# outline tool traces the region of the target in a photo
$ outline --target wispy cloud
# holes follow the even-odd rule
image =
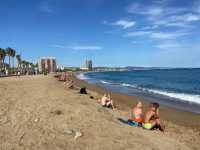
[[[119,20],[115,22],[114,21],[113,25],[123,27],[121,28],[126,29],[132,27],[136,24],[134,21],[120,20]]]
[[[187,32],[177,31],[179,32],[153,32],[150,37],[154,39],[175,39],[179,37],[181,37],[188,34]]]
[[[172,49],[177,48],[181,48],[182,46],[182,45],[174,41],[163,41],[159,44],[155,46],[158,48],[161,49],[169,49],[174,48]]]
[[[50,13],[54,12],[53,11],[52,5],[51,7],[48,1],[41,1],[43,2],[39,3],[38,8],[41,12]]]
[[[53,44],[55,45],[51,45],[51,47],[60,48],[65,48],[67,47],[63,45]]]
[[[118,26],[124,29],[130,28],[134,26],[135,26],[136,22],[134,21],[127,20],[121,19],[119,20],[118,20],[114,22],[103,21],[103,24],[113,26]]]
[[[139,31],[129,32],[125,34],[125,37],[138,37],[143,36],[148,37],[152,39],[161,39],[159,40],[166,39],[176,39],[176,38],[184,36],[188,34],[188,32],[184,31],[168,32],[160,32],[154,31],[148,30],[150,31]]]
[[[133,37],[140,36],[144,36],[152,34],[152,31],[132,31],[134,32],[129,32],[125,34],[125,37]]]
[[[131,4],[127,7],[127,9],[128,13],[137,14],[144,15],[148,15],[155,16],[159,15],[164,12],[164,9],[161,7],[155,6],[151,6],[143,7],[145,6],[138,3],[133,3]]]
[[[192,26],[191,24],[194,22],[200,21],[200,1],[193,7],[170,7],[164,3],[168,2],[169,1],[165,1],[162,3],[153,3],[153,2],[146,6],[139,3],[134,2],[127,7],[126,10],[128,13],[138,15],[142,15],[141,18],[148,21],[149,24],[154,25],[166,27],[178,27],[187,28]]]
[[[197,15],[192,13],[188,13],[186,14],[178,15],[174,15],[163,18],[155,18],[150,20],[154,23],[152,24],[154,24],[158,26],[173,27],[186,27],[184,28],[192,27],[192,24],[191,23],[198,21],[200,21],[200,15]]]
[[[69,47],[70,49],[77,50],[99,50],[103,49],[103,47],[97,46],[73,46]]]

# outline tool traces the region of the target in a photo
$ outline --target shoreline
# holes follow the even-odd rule
[[[87,84],[84,81],[76,80],[75,78],[76,85],[74,89],[69,89],[64,83],[59,81],[52,75],[45,76],[41,75],[37,76],[30,76],[3,78],[0,81],[0,93],[1,97],[0,114],[0,134],[1,138],[0,145],[1,149],[36,149],[40,150],[53,149],[65,149],[78,150],[82,149],[95,150],[113,149],[117,150],[126,149],[131,149],[136,150],[140,149],[147,150],[160,149],[164,150],[175,149],[194,150],[199,148],[200,140],[199,142],[200,131],[195,128],[187,128],[176,123],[165,121],[164,124],[166,128],[165,132],[150,131],[135,127],[129,126],[119,121],[118,118],[126,117],[129,109],[127,103],[129,100],[134,103],[135,98],[129,97],[133,100],[128,99],[128,96],[118,93],[112,93],[116,100],[119,110],[114,110],[102,107],[94,100],[102,96],[100,92],[95,91],[94,85],[87,85],[88,90],[88,94],[79,94],[79,88],[75,88],[77,84],[80,87]],[[120,99],[123,95],[124,100],[120,104]],[[104,92],[103,89],[96,87],[98,89]]]
[[[131,96],[123,93],[118,92],[114,92],[106,89],[97,85],[89,83],[87,81],[79,79],[75,76],[77,75],[76,73],[73,77],[74,82],[75,86],[80,87],[85,87],[90,91],[95,92],[99,94],[99,96],[103,95],[105,93],[110,93],[112,98],[113,98],[116,105],[117,105],[118,109],[125,111],[130,111],[131,107],[133,107],[138,100],[142,101],[143,103],[144,109],[145,107],[144,111],[146,110],[150,102],[147,100],[146,100],[143,98],[135,96]],[[178,109],[166,106],[161,105],[160,108],[160,115],[162,119],[162,120],[171,122],[171,123],[183,126],[189,128],[200,130],[200,115],[196,113]],[[128,117],[126,116],[125,116],[123,117]]]

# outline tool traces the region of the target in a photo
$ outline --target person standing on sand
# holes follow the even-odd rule
[[[161,125],[160,119],[159,116],[159,104],[157,103],[151,103],[149,107],[149,109],[146,113],[144,118],[144,122],[143,127],[145,129],[151,130],[154,129],[158,129],[163,132],[164,132],[164,128]]]
[[[20,78],[21,73],[19,70],[17,73],[18,78],[19,76]]]
[[[137,102],[136,106],[134,106],[130,113],[128,121],[129,124],[135,126],[142,126],[143,119],[142,116],[143,118],[142,111],[142,102],[140,101],[138,102]]]

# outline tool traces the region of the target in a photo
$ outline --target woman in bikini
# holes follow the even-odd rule
[[[135,126],[142,126],[143,121],[142,108],[142,102],[140,101],[138,102],[137,102],[136,106],[134,106],[130,113],[128,121],[128,124]]]

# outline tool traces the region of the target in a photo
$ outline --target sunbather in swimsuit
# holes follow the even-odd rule
[[[102,106],[105,107],[114,109],[115,108],[113,102],[113,101],[110,96],[109,94],[108,97],[105,93],[102,98],[99,100],[98,99],[99,104],[100,102]]]
[[[148,111],[146,112],[144,120],[143,128],[146,129],[151,130],[155,128],[161,130],[159,131],[164,131],[164,129],[161,125],[159,117],[159,111],[158,107],[159,109],[159,104],[157,103],[151,103]]]
[[[142,102],[138,102],[136,105],[131,111],[128,122],[130,125],[133,124],[137,126],[142,126],[143,119],[142,118]]]

